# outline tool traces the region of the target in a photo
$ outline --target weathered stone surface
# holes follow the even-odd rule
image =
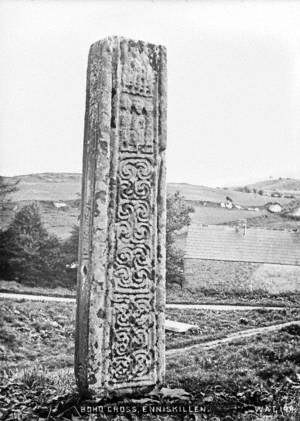
[[[81,223],[80,231],[75,364],[75,372],[80,392],[87,393],[100,397],[115,393],[135,392],[141,388],[161,384],[164,374],[165,242],[166,208],[165,185],[166,105],[166,51],[164,47],[117,37],[111,37],[91,45],[88,64],[83,169]]]

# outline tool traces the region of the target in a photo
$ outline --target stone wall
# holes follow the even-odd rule
[[[185,277],[187,286],[197,288],[203,288],[223,290],[251,290],[250,282],[252,275],[260,265],[255,263],[235,262],[229,262],[209,260],[191,259],[185,259]]]
[[[260,289],[270,293],[293,292],[300,291],[300,267],[298,266],[251,263],[247,262],[219,261],[195,259],[185,259],[185,273],[186,287],[214,289],[225,291],[252,291]]]

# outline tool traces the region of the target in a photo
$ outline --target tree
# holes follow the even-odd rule
[[[6,231],[1,233],[0,264],[0,273],[1,277],[8,280],[12,279],[30,286],[53,286],[64,285],[64,274],[65,268],[59,240],[55,236],[49,235],[42,223],[38,207],[35,203],[23,207],[16,215]]]
[[[194,212],[194,208],[188,205],[183,197],[178,190],[175,194],[167,196],[167,213],[166,236],[166,280],[168,284],[178,283],[182,286],[184,279],[184,251],[176,246],[176,234],[183,228],[188,226],[191,222],[190,213]]]
[[[65,258],[67,264],[71,265],[72,263],[77,262],[78,256],[79,235],[79,225],[73,225],[70,237],[66,240],[64,242],[62,246],[62,250],[64,254]]]
[[[17,182],[8,183],[5,179],[4,177],[0,176],[0,201],[2,206],[5,201],[7,201],[7,195],[8,195],[16,191],[18,187],[17,186],[19,182],[19,180],[15,181]]]
[[[78,261],[78,256],[79,234],[79,225],[73,225],[72,231],[70,237],[62,243],[61,250],[62,256],[64,263],[66,275],[66,280],[67,284],[71,287],[75,287],[77,280],[77,267],[76,265]]]

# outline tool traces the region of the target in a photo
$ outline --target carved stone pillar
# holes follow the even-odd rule
[[[117,37],[110,37],[92,45],[89,54],[87,82],[82,189],[82,197],[79,256],[75,364],[75,373],[80,392],[84,394],[90,393],[96,397],[140,391],[147,387],[161,384],[164,374],[165,244],[166,206],[165,167],[166,127],[166,51],[164,47]]]

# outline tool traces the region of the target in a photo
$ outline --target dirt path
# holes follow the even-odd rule
[[[297,321],[292,321],[275,325],[268,326],[259,328],[250,329],[242,331],[227,335],[225,338],[220,339],[211,341],[204,343],[196,344],[181,348],[176,349],[172,349],[166,350],[166,355],[167,357],[194,349],[199,351],[212,349],[220,345],[228,343],[237,340],[253,336],[260,334],[263,334],[279,330],[284,327],[297,324],[296,325],[300,326],[300,320],[295,320]]]
[[[42,295],[25,294],[19,293],[0,293],[0,298],[14,299],[17,300],[23,300],[44,301],[66,302],[75,302],[76,300],[75,298],[61,297],[50,296]]]
[[[166,306],[167,309],[185,309],[208,310],[223,311],[242,310],[240,311],[253,310],[264,308],[270,310],[282,310],[287,307],[266,306],[244,305],[230,305],[208,304],[185,304],[167,303]],[[65,302],[69,302],[73,303],[77,300],[74,298],[64,297],[60,297],[41,295],[26,294],[16,293],[0,293],[0,298],[14,299],[19,300],[27,300],[46,301]]]
[[[270,310],[282,310],[287,308],[285,307],[270,306],[266,306],[260,305],[261,306],[249,305],[235,305],[227,304],[229,305],[213,304],[185,304],[167,303],[165,308],[174,309],[190,309],[205,310],[226,311],[239,310],[243,311],[250,310],[255,310],[263,308]]]

